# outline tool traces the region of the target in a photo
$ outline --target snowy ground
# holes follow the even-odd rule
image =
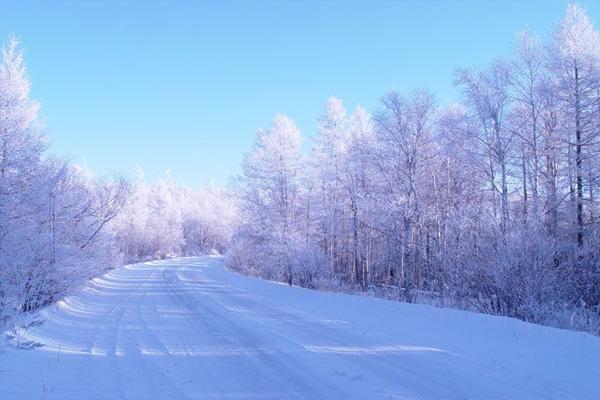
[[[347,295],[314,292],[240,276],[223,270],[219,258],[199,257],[131,265],[94,280],[85,289],[45,311],[46,322],[29,336],[44,346],[32,351],[10,349],[0,356],[0,400],[55,399],[457,399],[600,399],[600,337],[522,323],[516,320]]]

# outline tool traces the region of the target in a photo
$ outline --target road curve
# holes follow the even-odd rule
[[[600,398],[600,392],[593,384],[600,347],[598,339],[585,334],[586,348],[580,350],[583,335],[530,325],[512,320],[345,295],[320,293],[239,276],[223,269],[220,258],[204,256],[129,265],[106,274],[44,312],[45,323],[28,334],[28,338],[43,345],[34,351],[11,350],[0,356],[0,398],[5,399],[448,399],[475,399]],[[553,369],[548,363],[581,363],[588,369],[575,374],[559,366]],[[549,346],[561,346],[562,350],[548,353]],[[519,352],[517,357],[508,357],[507,352]]]

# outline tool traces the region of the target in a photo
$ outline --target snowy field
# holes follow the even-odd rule
[[[197,257],[132,265],[108,273],[44,312],[46,322],[28,336],[44,346],[32,351],[9,349],[0,356],[0,400],[54,399],[466,399],[600,399],[600,337],[524,323],[517,320],[348,295],[321,293],[240,276],[224,270],[220,258]]]

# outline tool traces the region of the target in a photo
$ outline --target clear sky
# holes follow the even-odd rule
[[[458,67],[485,64],[511,50],[517,32],[526,27],[546,37],[565,11],[566,1],[291,1],[84,1],[0,1],[0,36],[4,43],[11,32],[19,35],[24,45],[35,97],[42,103],[42,111],[52,143],[51,152],[89,166],[102,176],[121,171],[130,175],[139,164],[151,178],[169,169],[174,180],[193,186],[211,181],[226,185],[230,176],[239,173],[243,154],[251,148],[258,126],[266,126],[278,111],[293,117],[306,137],[314,135],[316,120],[328,96],[341,97],[350,109],[360,104],[373,111],[381,95],[392,89],[405,90],[425,86],[435,90],[441,103],[453,100],[457,95],[452,86],[453,71]],[[595,22],[600,24],[600,2],[580,1]]]

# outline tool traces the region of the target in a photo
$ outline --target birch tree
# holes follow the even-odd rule
[[[561,104],[565,122],[565,139],[568,143],[571,181],[570,190],[574,195],[576,228],[576,241],[579,246],[583,245],[586,221],[584,216],[586,202],[593,198],[595,190],[592,183],[597,172],[592,161],[593,154],[598,145],[598,123],[600,91],[599,81],[600,55],[600,37],[583,9],[577,5],[572,4],[567,7],[567,12],[555,31],[550,47],[550,67],[555,81],[557,97]],[[587,181],[591,183],[589,193],[586,200],[584,187]],[[591,170],[586,174],[586,166]]]

